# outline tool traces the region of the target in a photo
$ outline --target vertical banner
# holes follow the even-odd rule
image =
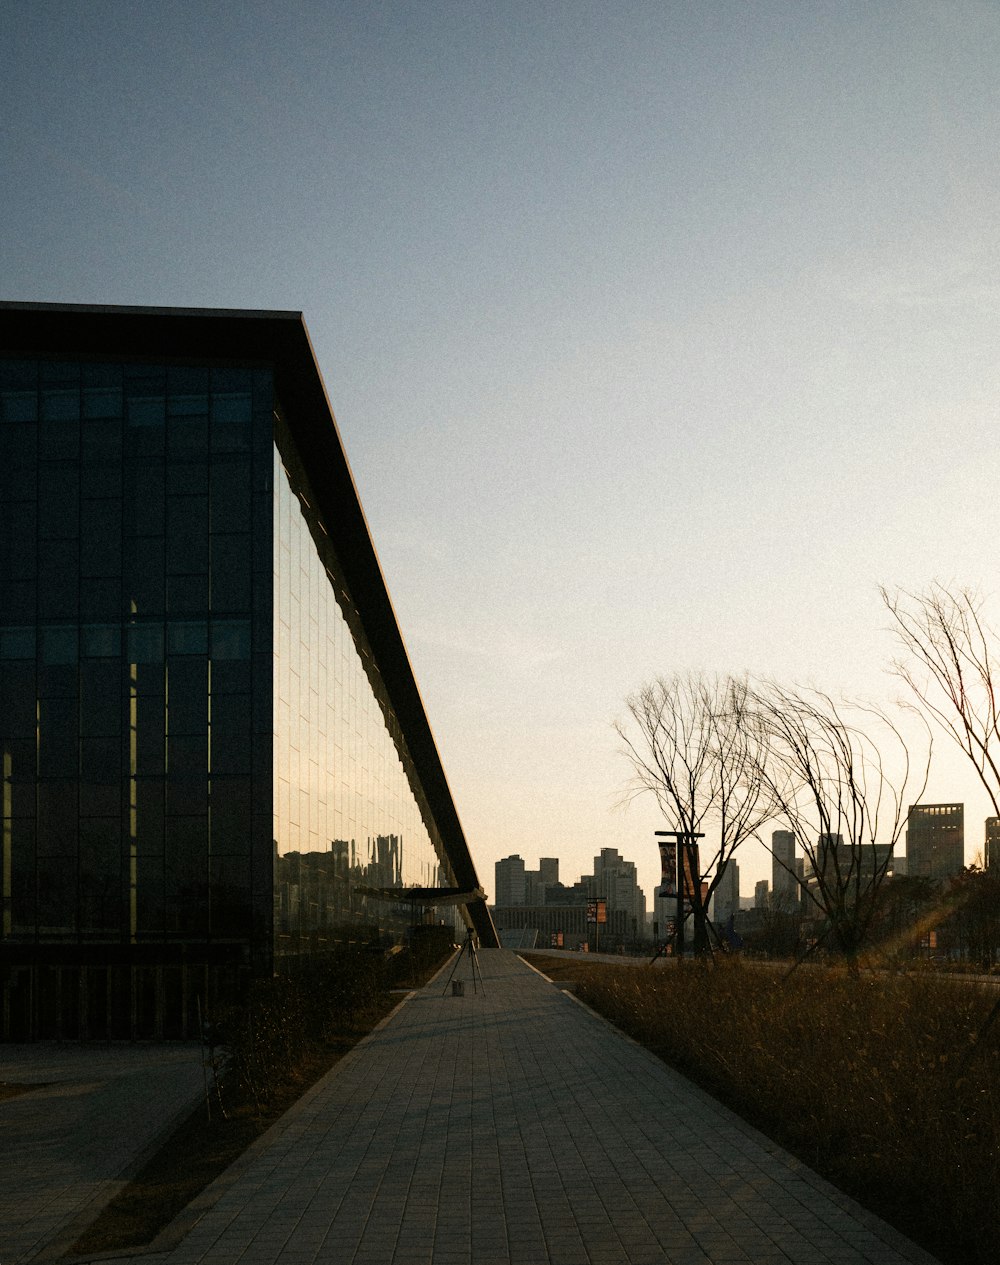
[[[677,893],[677,839],[663,839],[658,844],[661,856],[661,884],[655,895],[666,898],[675,897]]]
[[[685,844],[682,850],[683,854],[683,896],[686,907],[690,909],[694,904],[695,891],[703,891],[701,882],[699,848],[697,842],[693,840]]]

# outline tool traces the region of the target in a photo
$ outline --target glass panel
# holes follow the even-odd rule
[[[164,631],[162,622],[144,624],[133,624],[128,626],[128,660],[133,663],[151,663],[163,660],[164,650]]]
[[[26,391],[0,391],[0,422],[32,422],[36,420],[38,415],[38,397],[36,389]]]
[[[9,660],[34,659],[35,654],[36,631],[34,626],[0,627],[0,659]]]
[[[75,664],[78,656],[78,630],[76,626],[58,625],[42,625],[39,630],[40,635],[39,650],[39,663],[45,665]]]
[[[169,654],[186,655],[206,655],[208,650],[208,626],[206,621],[188,621],[170,620],[167,625],[167,649]]]
[[[121,734],[123,722],[121,664],[119,658],[89,660],[82,662],[80,670],[80,731],[82,735],[97,736],[112,736]]]
[[[81,652],[83,656],[96,658],[117,657],[121,652],[121,625],[104,623],[105,624],[84,624],[81,629]]]
[[[85,388],[83,392],[83,415],[85,419],[109,419],[122,417],[123,411],[123,395],[120,387],[99,387],[95,388]]]
[[[127,420],[130,428],[149,428],[162,427],[165,422],[165,398],[162,394],[148,396],[130,396],[127,401]]]
[[[203,735],[207,734],[209,709],[208,694],[208,660],[202,655],[189,658],[181,657],[170,657],[167,667],[167,728],[171,735]]]
[[[332,552],[321,558],[307,517],[313,497],[303,485],[301,500],[292,490],[291,479],[278,461],[275,466],[274,611],[274,835],[278,850],[276,903],[281,930],[277,952],[294,952],[342,933],[344,925],[407,926],[414,911],[359,897],[352,887],[357,880],[374,886],[433,885],[454,881],[442,862],[443,848],[429,833],[430,812],[421,804],[419,787],[370,653],[359,651],[360,619],[346,597],[344,584],[330,582],[340,572]]]

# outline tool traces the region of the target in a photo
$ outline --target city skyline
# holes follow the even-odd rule
[[[667,6],[643,0],[619,12],[591,2],[509,6],[310,4],[290,13],[265,4],[144,6],[101,0],[84,7],[19,6],[7,13],[0,62],[4,180],[0,189],[0,274],[4,300],[303,310],[464,831],[481,874],[509,853],[555,855],[580,872],[604,845],[634,858],[647,894],[659,879],[654,832],[666,824],[650,799],[619,809],[629,772],[612,729],[627,696],[659,672],[744,670],[887,702],[903,691],[884,670],[896,651],[877,584],[922,588],[935,577],[994,591],[998,508],[989,451],[994,443],[997,174],[999,13],[987,4],[824,7],[784,3]],[[925,803],[965,802],[967,861],[983,848],[979,824],[992,812],[969,767],[939,738]],[[737,852],[744,887],[772,873],[770,855],[749,845]]]

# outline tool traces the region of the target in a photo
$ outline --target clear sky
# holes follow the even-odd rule
[[[893,651],[876,584],[925,585],[933,576],[996,589],[1000,161],[1000,8],[994,3],[665,0],[448,0],[241,0],[0,0],[0,297],[17,300],[287,309],[304,311],[462,821],[488,891],[498,857],[556,855],[570,881],[607,845],[637,861],[648,896],[657,878],[654,804],[617,808],[628,772],[612,728],[626,695],[657,672],[750,670],[880,699],[899,692],[883,670]],[[980,848],[986,801],[959,760],[939,760],[926,799],[966,801],[968,856]],[[764,853],[741,857],[744,892],[771,869]]]

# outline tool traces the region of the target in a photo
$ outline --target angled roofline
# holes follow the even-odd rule
[[[319,503],[316,507],[328,528],[351,595],[363,614],[364,629],[460,888],[472,892],[480,884],[418,688],[340,434],[301,311],[289,311],[64,304],[0,301],[0,354],[111,357],[194,362],[222,361],[273,366],[276,394]],[[483,945],[497,945],[498,939],[485,900],[476,900],[466,907]]]

